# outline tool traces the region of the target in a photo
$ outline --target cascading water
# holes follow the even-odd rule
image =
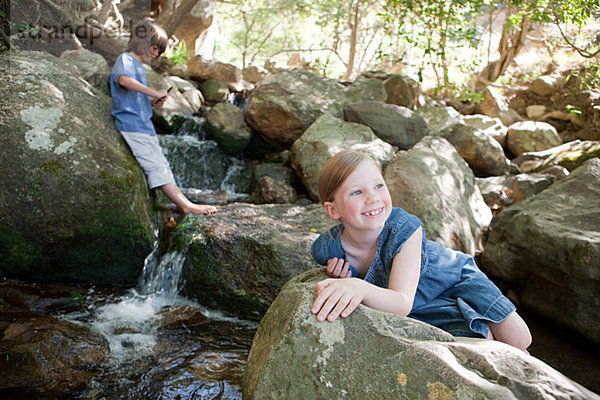
[[[105,297],[91,290],[88,299],[91,304],[86,312],[71,313],[63,318],[87,326],[104,335],[109,343],[111,351],[107,371],[91,385],[103,398],[120,399],[172,399],[241,398],[240,384],[246,359],[257,323],[245,321],[204,308],[179,294],[186,254],[178,251],[167,251],[159,256],[159,242],[147,258],[138,286],[119,297]],[[248,195],[239,191],[244,184],[240,176],[248,175],[243,160],[227,156],[211,141],[202,140],[183,131],[183,134],[160,137],[164,153],[171,164],[178,186],[198,190],[227,190],[230,200],[245,199]],[[192,307],[207,318],[207,322],[190,328],[183,323],[173,328],[161,326],[162,313],[183,306]]]

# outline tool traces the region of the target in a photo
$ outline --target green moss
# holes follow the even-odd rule
[[[43,164],[41,167],[42,171],[46,173],[57,173],[65,169],[65,166],[61,163],[57,161],[53,161]]]
[[[28,271],[41,257],[41,248],[29,242],[21,235],[13,229],[4,225],[0,225],[0,275],[7,275],[14,276]]]

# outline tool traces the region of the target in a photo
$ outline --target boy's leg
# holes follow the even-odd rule
[[[175,183],[169,183],[159,187],[168,198],[185,214],[193,213],[194,214],[213,214],[217,212],[216,207],[208,205],[201,205],[193,203],[186,198],[180,190]]]

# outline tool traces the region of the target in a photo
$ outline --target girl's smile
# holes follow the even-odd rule
[[[392,204],[391,197],[381,174],[379,167],[370,161],[364,161],[352,172],[336,192],[333,201],[324,203],[325,208],[332,219],[341,219],[346,229],[355,229],[367,231],[381,230],[392,211]]]

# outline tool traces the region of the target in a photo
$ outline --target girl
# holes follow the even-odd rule
[[[483,337],[502,341],[525,351],[532,341],[528,326],[515,311],[515,307],[477,267],[471,256],[445,247],[438,243],[426,239],[421,220],[400,208],[393,208],[390,194],[383,179],[379,165],[371,158],[359,152],[343,151],[330,159],[323,168],[318,179],[318,189],[321,202],[329,218],[342,222],[319,236],[312,246],[312,255],[316,262],[326,266],[327,274],[337,279],[327,279],[317,283],[317,296],[310,311],[317,316],[317,321],[333,321],[339,316],[346,318],[360,303],[375,309],[417,319],[439,327],[457,336]]]
[[[165,30],[151,20],[146,20],[139,24],[132,30],[129,42],[128,51],[119,56],[113,68],[110,79],[112,102],[111,112],[115,120],[115,124],[129,146],[146,175],[150,189],[160,188],[171,201],[185,214],[191,213],[198,214],[212,214],[217,211],[214,206],[200,205],[190,202],[181,192],[175,183],[174,178],[168,163],[161,150],[152,121],[152,106],[162,107],[167,99],[167,90],[154,90],[148,87],[146,76],[142,63],[149,63],[163,53],[167,45],[168,39]],[[147,96],[153,97],[152,103]]]

